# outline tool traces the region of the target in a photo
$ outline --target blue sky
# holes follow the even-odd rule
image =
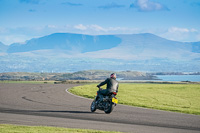
[[[200,0],[128,0],[0,0],[0,42],[8,45],[15,42],[24,42],[27,40],[58,32],[78,33],[94,35],[107,34],[127,34],[150,33],[172,40],[186,42],[193,42],[200,41]]]

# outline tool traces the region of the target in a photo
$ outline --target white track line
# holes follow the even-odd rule
[[[69,88],[65,90],[67,93],[76,97],[89,100],[93,100],[93,99],[82,97],[74,94],[68,91],[68,89],[72,89],[70,88]]]

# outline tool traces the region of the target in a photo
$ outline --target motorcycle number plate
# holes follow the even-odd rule
[[[117,104],[118,103],[118,99],[112,98],[112,102]]]

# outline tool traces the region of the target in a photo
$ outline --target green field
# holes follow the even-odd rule
[[[95,130],[85,129],[79,129],[65,128],[53,127],[37,126],[24,126],[14,125],[0,124],[0,133],[116,133],[116,132],[106,131]],[[119,132],[117,132],[117,133],[121,133]]]
[[[119,91],[117,97],[119,101],[119,104],[131,105],[132,106],[142,107],[155,109],[162,110],[178,112],[191,114],[200,115],[200,84],[149,84],[141,83],[143,84],[137,83],[139,84],[131,83],[121,83],[119,86]],[[75,87],[69,90],[72,93],[89,98],[94,98],[98,89],[96,86],[98,84],[91,84],[87,85]]]

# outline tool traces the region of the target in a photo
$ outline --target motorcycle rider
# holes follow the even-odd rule
[[[116,79],[116,74],[114,73],[113,72],[110,76],[110,78],[108,78],[104,81],[102,82],[98,85],[96,86],[99,88],[104,85],[107,84],[107,85],[106,89],[100,90],[98,92],[99,97],[100,95],[104,95],[104,96],[108,95],[108,94],[113,92],[117,93],[118,91],[119,84],[117,80]]]

